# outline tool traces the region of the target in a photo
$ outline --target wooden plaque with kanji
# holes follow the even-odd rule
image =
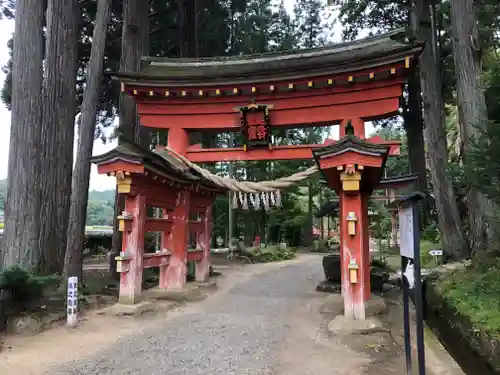
[[[245,148],[260,147],[269,147],[271,143],[270,126],[269,122],[268,107],[264,105],[250,105],[240,109],[243,140]]]

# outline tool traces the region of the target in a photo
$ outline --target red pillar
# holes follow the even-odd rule
[[[369,244],[367,204],[368,200],[368,196],[357,191],[347,193],[341,190],[340,194],[341,208],[341,232],[342,240],[341,244],[342,254],[342,292],[344,299],[344,313],[346,317],[362,320],[365,319],[365,302],[370,296],[370,265]],[[357,281],[353,283],[350,277],[351,268],[357,268]],[[355,233],[349,232],[349,219],[355,219],[354,223]]]
[[[179,193],[177,204],[174,212],[170,215],[172,218],[172,228],[167,240],[170,245],[169,249],[172,254],[165,275],[162,285],[168,289],[177,290],[184,288],[186,280],[187,270],[187,247],[189,231],[190,195],[189,191],[182,190]]]
[[[159,289],[166,289],[168,285],[167,278],[168,266],[160,266],[159,269]],[[167,250],[171,251],[168,241],[170,236],[171,232],[170,224],[167,224],[169,228],[164,230],[161,234],[161,250],[163,251]],[[166,219],[168,215],[164,209],[162,209],[162,217]]]
[[[340,125],[339,132],[339,137],[340,139],[344,137],[345,135],[345,128],[347,124],[348,121],[351,121],[351,123],[354,129],[354,135],[359,138],[361,139],[365,139],[365,123],[363,119],[357,118],[353,118],[349,120],[343,120]]]
[[[200,246],[203,252],[202,259],[196,262],[195,271],[195,275],[196,281],[202,282],[206,282],[209,280],[210,258],[210,246],[211,242],[212,222],[212,207],[210,204],[205,210],[203,218],[203,226],[201,232],[199,232],[197,240],[197,247]]]
[[[371,299],[371,282],[370,284],[371,264],[370,241],[369,222],[368,205],[371,193],[363,193],[361,197],[362,201],[362,210],[363,218],[360,224],[361,231],[362,241],[363,246],[361,250],[363,258],[364,272],[364,297],[365,301]]]
[[[163,281],[163,287],[174,290],[184,289],[187,273],[187,248],[189,232],[189,227],[190,201],[191,196],[189,191],[181,190],[178,194],[177,204],[174,210],[168,217],[172,217],[172,226],[171,231],[166,241],[172,254]],[[189,145],[189,141],[188,134],[185,129],[179,128],[171,128],[168,132],[168,147],[181,155],[186,156]]]
[[[179,128],[170,128],[168,131],[168,147],[174,151],[184,156],[186,156],[189,145],[189,139],[188,134],[185,129]]]
[[[122,250],[126,256],[131,256],[129,271],[120,273],[120,279],[119,302],[125,304],[133,304],[139,302],[141,297],[142,285],[144,245],[144,240],[146,217],[146,197],[141,195],[135,196],[127,196],[125,204],[125,211],[132,216],[132,224],[130,233],[124,230],[122,244]]]

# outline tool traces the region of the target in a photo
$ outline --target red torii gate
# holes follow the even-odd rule
[[[153,129],[168,129],[168,147],[193,162],[203,163],[224,161],[255,160],[316,159],[330,186],[338,191],[341,201],[343,275],[350,275],[350,279],[343,279],[346,315],[360,319],[364,319],[364,302],[370,295],[369,277],[367,200],[370,194],[379,184],[387,155],[399,155],[399,142],[388,142],[376,137],[365,139],[365,122],[397,115],[407,73],[414,67],[422,45],[398,43],[394,38],[403,36],[403,30],[351,42],[312,49],[230,57],[191,59],[143,58],[144,67],[140,73],[112,73],[120,81],[122,91],[134,97],[141,125]],[[340,123],[340,141],[327,140],[323,145],[277,146],[272,145],[271,127],[293,127],[327,126]],[[204,149],[199,145],[189,145],[189,132],[206,130],[222,132],[242,131],[244,138],[242,147],[219,149]],[[177,249],[185,244],[183,233],[181,238],[172,237]],[[183,202],[175,208],[174,214],[179,215],[186,210]],[[174,285],[180,286],[182,281],[178,278]],[[385,188],[394,187],[384,183]]]

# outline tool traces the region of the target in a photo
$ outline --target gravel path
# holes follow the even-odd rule
[[[290,332],[290,313],[294,308],[303,304],[322,276],[321,257],[314,257],[306,262],[292,265],[254,276],[247,281],[236,285],[225,295],[202,302],[203,306],[198,312],[183,315],[167,321],[156,330],[150,330],[138,335],[126,337],[100,355],[68,364],[48,372],[47,375],[56,375],[97,374],[101,375],[124,374],[150,375],[163,374],[175,375],[186,374],[273,374],[281,346]]]

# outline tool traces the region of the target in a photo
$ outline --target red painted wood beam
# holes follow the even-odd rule
[[[187,261],[201,261],[203,256],[203,250],[197,250],[195,251],[188,251],[187,254]]]
[[[226,161],[248,161],[271,160],[283,160],[312,159],[312,149],[326,146],[327,142],[325,144],[303,145],[297,145],[275,146],[271,151],[267,149],[253,149],[245,151],[241,148],[219,148],[203,149],[195,147],[190,147],[187,154],[188,159],[195,163],[206,163]],[[383,144],[390,147],[389,156],[395,156],[400,155],[400,141],[389,141],[381,140],[379,137],[367,138],[368,143]]]
[[[144,254],[143,259],[143,267],[144,269],[156,267],[163,267],[168,265],[170,261],[170,253],[166,252],[163,252],[159,253],[154,253]]]
[[[202,231],[204,222],[200,221],[189,221],[189,228],[190,232],[192,232],[197,233]]]
[[[148,218],[146,222],[146,232],[164,232],[167,236],[170,232],[172,227],[172,220],[167,219],[163,218]]]
[[[297,109],[309,110],[309,108],[318,107],[333,106],[343,104],[363,103],[397,97],[401,95],[402,91],[401,87],[402,81],[383,85],[380,87],[368,87],[363,90],[351,88],[345,88],[341,90],[324,89],[315,91],[295,92],[291,92],[287,94],[268,96],[258,96],[258,103],[272,105],[271,112],[277,112],[286,110]],[[205,115],[226,113],[233,114],[238,114],[237,108],[249,104],[249,98],[238,96],[212,100],[181,100],[170,101],[163,99],[162,101],[136,98],[139,115],[186,115],[191,116],[195,114]]]
[[[279,126],[294,127],[319,125],[322,126],[327,126],[344,119],[357,117],[362,118],[373,118],[381,116],[389,116],[397,112],[399,108],[399,97],[395,97],[385,99],[356,103],[350,103],[335,105],[322,106],[307,108],[297,108],[279,111],[275,110],[270,110],[270,121],[273,126]],[[154,128],[169,128],[174,127],[188,129],[210,129],[215,130],[223,129],[226,131],[235,130],[239,130],[241,126],[239,116],[237,112],[227,113],[170,115],[158,114],[140,114],[141,125]]]
[[[144,165],[131,163],[121,160],[118,160],[107,163],[100,164],[96,167],[99,174],[104,174],[115,173],[119,171],[123,172],[138,173],[143,173],[145,170]]]

